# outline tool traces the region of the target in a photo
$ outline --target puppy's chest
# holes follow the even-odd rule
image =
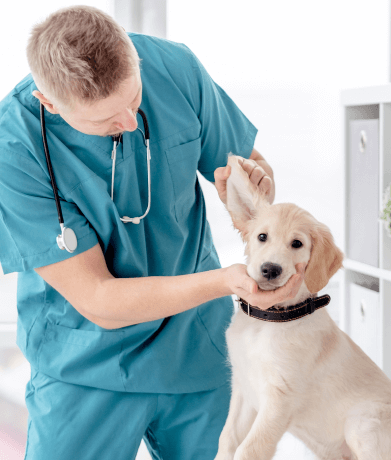
[[[226,335],[230,361],[232,365],[234,375],[244,384],[253,386],[254,390],[269,384],[281,387],[289,376],[290,368],[284,364],[290,359],[289,356],[291,349],[289,341],[289,334],[283,333],[284,325],[271,323],[250,319],[238,311],[234,317],[230,326],[227,330]]]

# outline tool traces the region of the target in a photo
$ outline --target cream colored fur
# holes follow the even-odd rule
[[[269,460],[273,458],[279,440],[287,430],[304,442],[316,455],[318,460],[391,460],[391,382],[383,372],[345,333],[340,330],[324,307],[298,320],[281,323],[266,322],[249,317],[239,308],[234,315],[226,334],[232,373],[232,393],[229,414],[219,440],[219,449],[215,460]],[[238,157],[231,156],[228,163],[232,169],[227,184],[227,208],[246,245],[247,271],[263,290],[275,289],[285,284],[296,271],[294,266],[301,262],[307,263],[304,281],[296,297],[276,305],[283,307],[301,302],[310,296],[316,297],[318,292],[326,286],[330,278],[342,266],[343,254],[336,246],[329,229],[304,210],[291,203],[270,205],[249,179],[247,174],[238,163]],[[266,261],[280,264],[283,270],[279,277],[269,282],[262,276],[260,266]],[[296,239],[303,243],[302,248],[294,249],[291,242]],[[267,242],[260,242],[257,237],[262,233],[267,233]]]

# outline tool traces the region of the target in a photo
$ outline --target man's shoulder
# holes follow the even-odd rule
[[[159,37],[151,35],[144,34],[132,32],[127,32],[127,34],[132,41],[137,47],[137,43],[138,44],[145,47],[155,48],[159,48],[163,51],[166,50],[177,51],[181,51],[189,54],[191,53],[189,49],[185,44],[178,42],[173,41],[166,38]]]
[[[32,154],[35,134],[40,132],[39,117],[39,105],[34,101],[34,97],[31,93],[36,87],[31,74],[27,74],[0,102],[0,163],[19,162],[27,160],[36,161]]]
[[[6,113],[21,104],[25,106],[29,104],[28,97],[28,89],[34,82],[31,73],[30,73],[21,80],[0,102],[0,124]]]
[[[160,62],[176,64],[180,63],[182,68],[187,64],[190,66],[195,66],[194,55],[187,45],[167,39],[145,34],[135,33],[127,33],[136,48],[141,59],[145,61],[156,60]],[[144,65],[142,61],[140,65]]]

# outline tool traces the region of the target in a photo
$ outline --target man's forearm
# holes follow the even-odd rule
[[[203,303],[214,299],[233,294],[225,284],[224,268],[203,272],[185,275],[171,276],[158,276],[135,278],[111,278],[102,283],[101,288],[97,295],[93,314],[85,315],[88,319],[107,329],[114,329],[174,315],[195,307]]]

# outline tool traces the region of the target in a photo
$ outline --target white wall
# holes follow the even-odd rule
[[[215,81],[222,86],[259,130],[255,146],[274,169],[276,185],[276,202],[293,202],[309,211],[317,218],[329,226],[338,244],[342,245],[342,111],[340,105],[340,91],[345,88],[383,84],[388,83],[389,56],[389,2],[385,0],[331,0],[327,1],[299,0],[240,0],[198,0],[194,2],[179,0],[168,0],[167,30],[169,39],[187,44],[197,55]]]
[[[178,0],[168,0],[168,38],[184,42],[200,56],[212,76],[224,86],[240,88],[271,86],[288,86],[296,83],[307,89],[306,83],[313,83],[337,88],[384,83],[387,79],[389,57],[388,52],[388,0],[330,0],[326,1],[300,0],[276,0],[272,1],[264,0],[198,0],[194,2]]]

